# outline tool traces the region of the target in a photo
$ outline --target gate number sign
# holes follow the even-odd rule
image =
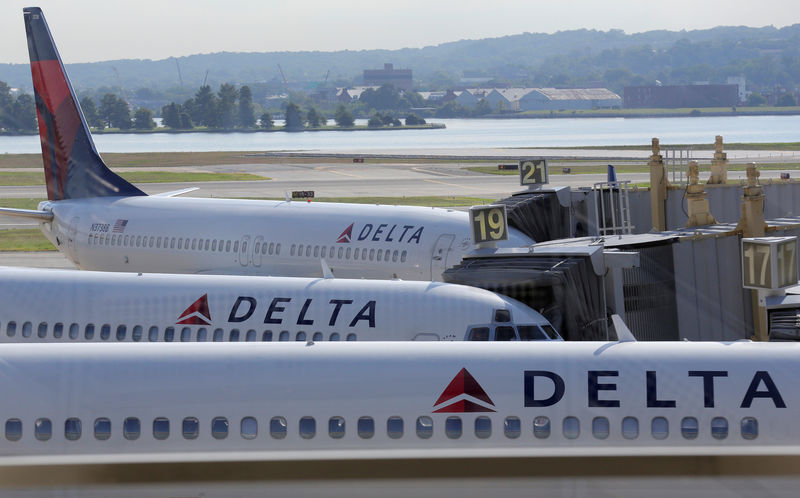
[[[547,184],[549,180],[547,159],[529,159],[527,160],[521,160],[519,164],[520,185],[530,185]]]
[[[770,237],[742,238],[742,269],[743,287],[755,289],[768,289],[775,290],[797,285],[798,281],[797,268],[797,237]]]
[[[471,232],[472,239],[474,244],[499,241],[508,239],[507,220],[506,205],[486,205],[484,206],[477,206],[470,208]]]

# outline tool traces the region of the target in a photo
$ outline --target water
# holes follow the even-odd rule
[[[740,116],[736,117],[657,118],[514,119],[503,120],[481,119],[432,119],[428,121],[444,123],[448,128],[439,130],[394,130],[249,133],[124,134],[96,135],[94,139],[99,152],[241,151],[325,150],[330,151],[357,150],[367,152],[381,149],[539,147],[630,145],[648,145],[652,137],[658,137],[663,144],[712,144],[716,135],[723,135],[725,142],[800,142],[800,116]],[[0,153],[40,153],[40,148],[37,136],[14,137],[2,136],[0,140]]]

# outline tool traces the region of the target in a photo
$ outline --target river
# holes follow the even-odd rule
[[[429,119],[446,124],[446,129],[424,130],[388,130],[249,133],[120,134],[95,135],[98,152],[243,151],[354,150],[373,151],[383,149],[447,149],[470,148],[604,146],[615,145],[648,145],[652,137],[658,137],[663,144],[712,144],[716,135],[723,135],[725,142],[800,142],[800,116],[738,116],[734,117],[524,119]],[[0,135],[0,153],[40,153],[38,136],[11,137]]]

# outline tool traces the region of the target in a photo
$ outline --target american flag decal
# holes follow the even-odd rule
[[[128,220],[126,219],[117,219],[113,227],[112,233],[123,233],[125,229],[128,222]]]

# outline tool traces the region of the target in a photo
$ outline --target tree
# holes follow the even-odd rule
[[[238,92],[233,85],[226,83],[221,85],[218,94],[217,112],[218,114],[218,125],[225,129],[230,129],[234,127],[237,121],[236,116],[236,108],[235,106]]]
[[[252,94],[249,86],[244,85],[239,90],[239,98],[238,121],[239,126],[243,128],[252,128],[255,124],[254,106],[252,100]]]
[[[480,99],[473,110],[473,114],[476,116],[481,116],[492,113],[491,105],[484,99]]]
[[[419,117],[415,114],[411,113],[406,117],[405,121],[407,126],[422,125],[426,124],[426,123],[425,119]]]
[[[155,123],[153,119],[153,114],[151,110],[146,108],[141,107],[136,110],[134,114],[133,123],[133,127],[136,129],[146,130],[155,128]]]
[[[292,131],[298,131],[303,129],[303,119],[300,110],[298,106],[291,101],[287,106],[285,112],[285,129]]]
[[[180,124],[179,128],[184,129],[190,129],[194,128],[194,125],[188,112],[181,112],[180,117]]]
[[[37,127],[35,108],[33,97],[28,94],[20,94],[11,105],[5,108],[9,110],[7,114],[10,116],[8,128],[18,131],[35,131]]]
[[[382,116],[376,113],[372,116],[369,119],[367,124],[369,128],[377,128],[385,126],[383,120]]]
[[[269,129],[273,128],[274,124],[274,123],[269,113],[264,113],[260,116],[259,120],[260,126],[265,129]]]
[[[213,93],[209,85],[203,85],[197,92],[193,101],[193,105],[189,110],[192,121],[200,125],[211,128],[215,128],[219,126],[219,116],[217,108],[218,104],[216,96]]]
[[[127,103],[113,94],[107,93],[102,98],[100,108],[98,111],[99,116],[103,121],[107,127],[115,127],[124,130],[131,129],[131,124],[130,111]]]
[[[336,124],[340,127],[345,128],[354,126],[354,119],[352,114],[347,109],[342,103],[337,108],[334,117]]]
[[[766,104],[766,98],[761,94],[757,92],[753,92],[748,96],[747,103],[748,106],[760,106]]]
[[[88,125],[95,128],[102,129],[104,126],[103,120],[99,116],[97,108],[93,99],[89,96],[86,96],[82,99],[80,99],[80,105],[86,119]]]
[[[400,91],[391,84],[386,84],[381,86],[376,90],[369,88],[363,91],[359,98],[359,102],[363,103],[368,107],[379,110],[396,109],[400,108],[401,98]]]
[[[781,96],[776,102],[776,106],[783,107],[796,106],[797,102],[794,95],[788,93]]]
[[[306,114],[306,119],[309,127],[316,128],[322,126],[323,122],[326,121],[322,115],[312,106]]]
[[[181,128],[181,122],[180,118],[181,110],[179,105],[173,102],[169,104],[164,106],[161,111],[162,121],[163,125],[170,128],[177,129]]]

